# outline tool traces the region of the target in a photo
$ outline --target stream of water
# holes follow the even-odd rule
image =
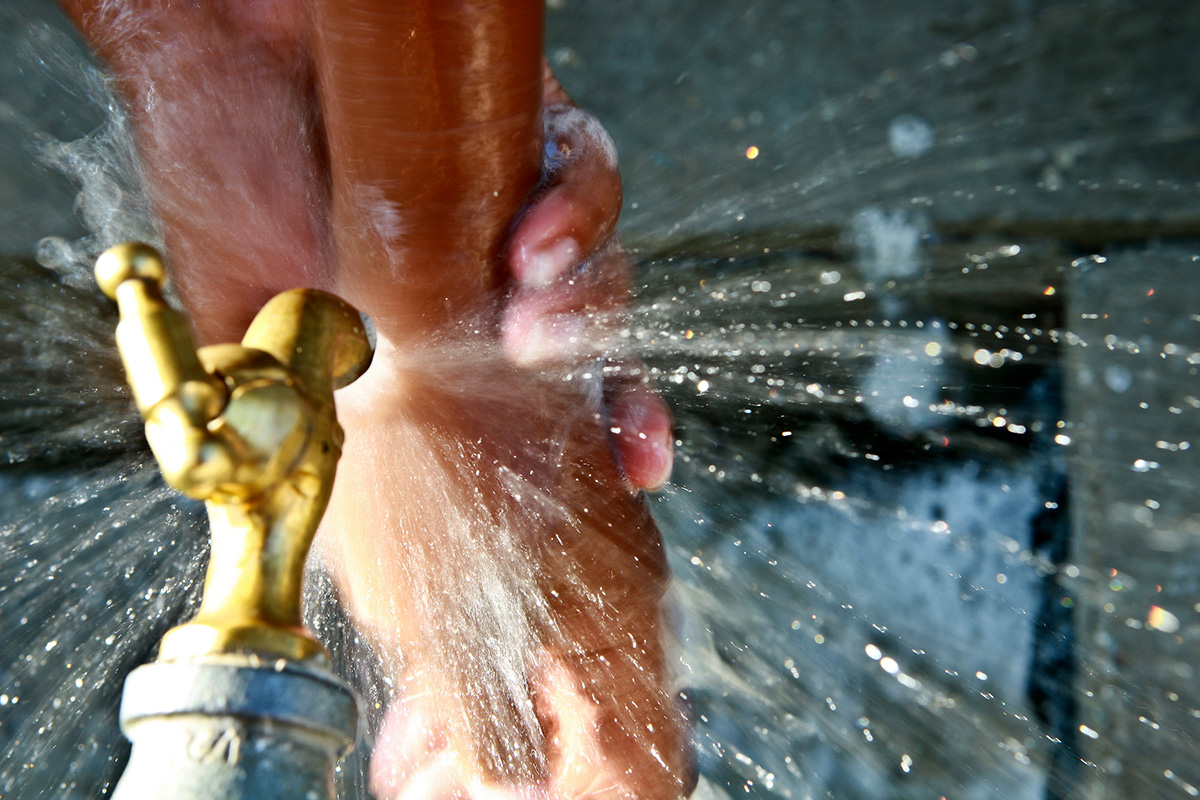
[[[675,479],[653,502],[671,554],[679,681],[695,709],[702,798],[950,798],[1187,797],[1200,795],[1194,752],[1200,701],[1193,672],[1200,635],[1200,510],[1195,501],[1200,424],[1200,294],[1195,285],[1200,183],[1196,5],[1169,3],[1150,11],[1130,2],[923,6],[897,11],[784,2],[706,3],[706,14],[686,14],[668,0],[601,7],[550,2],[550,60],[582,105],[599,112],[622,149],[627,185],[624,238],[642,266],[627,334],[677,415]],[[14,84],[58,100],[61,116],[3,102],[4,131],[85,186],[76,210],[87,232],[46,225],[32,238],[0,270],[0,440],[9,466],[0,475],[0,797],[93,797],[112,784],[126,751],[114,724],[122,678],[195,603],[205,553],[202,510],[163,488],[143,448],[110,343],[113,317],[81,267],[106,242],[153,236],[121,117],[71,41],[13,15],[0,38],[20,72]],[[310,618],[365,690],[368,712],[388,695],[355,632],[342,624],[327,579],[314,574]],[[361,795],[364,745],[340,772],[342,794]],[[34,200],[14,198],[10,218],[36,217]]]

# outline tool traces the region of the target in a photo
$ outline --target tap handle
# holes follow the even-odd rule
[[[106,250],[96,262],[95,275],[102,292],[118,302],[121,320],[117,328],[117,343],[137,405],[143,415],[164,399],[176,397],[199,424],[203,425],[217,416],[225,405],[226,395],[224,383],[208,373],[200,363],[185,317],[167,304],[162,293],[167,278],[162,258],[154,248],[139,242],[126,242]]]
[[[237,455],[223,437],[212,435],[207,426],[222,414],[229,400],[225,381],[206,370],[199,359],[185,316],[168,305],[162,294],[167,276],[161,255],[153,248],[141,242],[127,242],[108,249],[98,258],[94,273],[103,292],[117,301],[121,318],[116,333],[118,347],[138,408],[147,424],[146,436],[169,484],[198,499],[205,499],[215,488],[233,479],[237,466]]]

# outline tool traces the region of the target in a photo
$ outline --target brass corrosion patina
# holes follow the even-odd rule
[[[162,292],[166,277],[162,257],[148,245],[130,241],[107,250],[96,262],[96,278],[102,290],[120,306],[117,342],[137,404],[146,424],[146,436],[168,483],[189,496],[206,502],[211,528],[212,547],[202,604],[194,620],[168,631],[161,644],[160,661],[215,654],[246,653],[300,660],[324,653],[322,647],[302,627],[300,599],[304,562],[329,499],[344,436],[335,416],[333,391],[355,380],[368,367],[373,353],[359,313],[339,298],[317,290],[297,289],[277,295],[260,310],[240,343],[195,348],[184,316],[165,302]]]

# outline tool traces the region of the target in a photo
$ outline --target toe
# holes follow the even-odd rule
[[[611,235],[620,211],[622,192],[613,144],[601,125],[590,114],[564,104],[546,110],[547,153],[554,170],[547,189],[535,200],[514,229],[508,249],[508,263],[513,276],[519,285],[534,287],[547,286],[598,249]]]
[[[620,386],[609,400],[610,430],[620,462],[633,488],[652,490],[661,487],[669,478],[673,463],[673,435],[671,418],[667,405],[657,394],[643,385]]]

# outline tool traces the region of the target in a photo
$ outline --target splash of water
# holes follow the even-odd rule
[[[707,150],[671,131],[655,149],[687,153],[699,171],[696,190],[673,195],[631,185],[636,207],[627,228],[645,268],[627,332],[611,347],[633,342],[677,413],[679,467],[674,487],[657,503],[677,580],[681,672],[696,710],[703,793],[768,797],[1064,796],[1120,770],[1122,743],[1134,741],[1157,773],[1127,771],[1144,794],[1191,793],[1188,668],[1194,580],[1186,569],[1198,523],[1179,492],[1193,481],[1199,320],[1166,297],[1194,262],[1187,240],[1147,246],[1143,235],[1184,230],[1169,213],[1106,233],[1092,216],[1063,216],[1063,207],[1124,208],[1123,191],[1177,208],[1197,190],[1166,172],[1129,178],[1098,166],[1132,143],[1167,155],[1196,142],[1190,116],[1153,126],[1154,98],[1117,98],[1103,125],[1080,130],[1086,111],[981,118],[966,108],[992,95],[1002,105],[1026,80],[983,92],[980,81],[1030,56],[1018,22],[983,25],[977,37],[824,98],[756,136],[758,155],[732,166],[721,136]],[[95,472],[18,480],[1,532],[0,610],[17,621],[0,684],[0,730],[14,731],[0,774],[6,794],[80,793],[111,779],[120,755],[111,716],[117,680],[186,606],[203,553],[190,506],[174,504],[129,455],[136,440],[106,350],[108,324],[97,304],[72,289],[94,249],[131,218],[148,231],[129,162],[106,144],[56,145],[43,138],[41,148],[77,174],[101,179],[82,207],[99,238],[78,244],[50,243],[40,255],[64,280],[20,265],[44,302],[24,315],[5,313],[5,364],[25,370],[3,387],[30,425],[5,439],[10,462],[57,468],[87,453]],[[378,711],[395,690],[367,637],[343,625],[330,579],[315,573],[312,620]],[[58,416],[46,417],[22,386],[42,386]],[[94,387],[106,421],[91,426],[83,415]],[[361,766],[343,770],[344,792],[362,793]],[[66,420],[56,440],[30,439],[48,420]],[[116,523],[151,535],[119,540],[104,530]],[[913,117],[924,96],[941,93],[947,104]],[[87,323],[54,340],[55,316]],[[1136,652],[1153,652],[1149,667],[1121,666]],[[1103,533],[1096,541],[1071,537],[1071,525]],[[88,76],[86,95],[111,103]],[[1158,582],[1166,557],[1182,565]],[[1142,19],[1118,3],[1116,19]],[[1036,190],[1012,176],[1031,170]],[[1064,27],[1065,46],[1085,34]]]

